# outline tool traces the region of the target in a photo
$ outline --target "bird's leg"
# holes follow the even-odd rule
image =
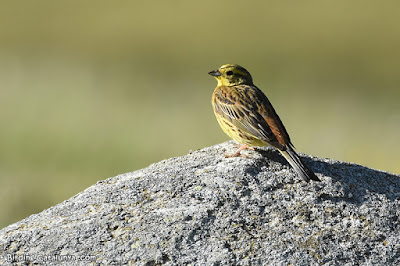
[[[241,151],[246,149],[250,149],[254,151],[255,149],[255,148],[245,144],[243,145],[242,145],[232,154],[225,154],[225,156],[226,158],[231,157],[238,157],[238,156],[247,158],[247,156],[246,155],[242,155],[241,152]]]

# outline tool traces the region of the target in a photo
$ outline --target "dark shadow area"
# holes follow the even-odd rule
[[[331,185],[338,186],[339,194],[335,196],[336,195],[321,194],[321,200],[342,201],[354,203],[361,203],[365,197],[367,193],[376,193],[385,195],[388,199],[392,201],[400,198],[400,179],[398,175],[370,168],[360,165],[352,163],[335,161],[330,159],[325,162],[320,158],[313,159],[299,154],[302,160],[314,173],[319,174],[323,184],[326,177],[331,177],[332,181]],[[264,157],[259,159],[254,165],[255,168],[260,168],[270,160],[291,168],[289,164],[277,149],[270,147],[264,147],[255,150]],[[261,168],[253,171],[255,173],[260,172]]]

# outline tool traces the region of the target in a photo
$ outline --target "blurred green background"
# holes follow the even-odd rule
[[[382,170],[399,173],[400,89],[400,1],[207,1],[50,1],[2,1],[0,5],[0,123],[0,228],[67,199],[98,181],[122,173],[139,169],[155,162],[228,140],[217,124],[209,102],[217,81],[206,73],[229,62],[241,64],[251,72],[256,84],[267,94],[285,124],[298,151],[318,156],[354,162]]]

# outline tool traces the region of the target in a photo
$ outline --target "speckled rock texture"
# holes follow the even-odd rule
[[[235,151],[234,142],[226,142],[179,157],[159,162],[137,171],[124,174],[101,181],[66,201],[0,230],[0,265],[22,264],[79,265],[93,264],[178,265],[289,265],[400,265],[400,179],[398,175],[367,168],[360,165],[302,155],[304,160],[323,181],[306,183],[296,176],[294,172],[276,150],[269,148],[244,152],[249,158],[225,158],[223,153]]]

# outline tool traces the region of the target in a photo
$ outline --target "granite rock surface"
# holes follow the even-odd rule
[[[0,265],[28,264],[71,265],[101,264],[170,265],[275,265],[279,264],[306,265],[400,265],[400,176],[350,163],[302,155],[303,159],[322,181],[306,183],[300,179],[276,150],[269,148],[243,152],[249,157],[225,158],[223,153],[235,151],[234,142],[226,142],[221,144],[192,152],[185,156],[168,159],[134,172],[124,174],[101,181],[66,201],[0,230]]]

